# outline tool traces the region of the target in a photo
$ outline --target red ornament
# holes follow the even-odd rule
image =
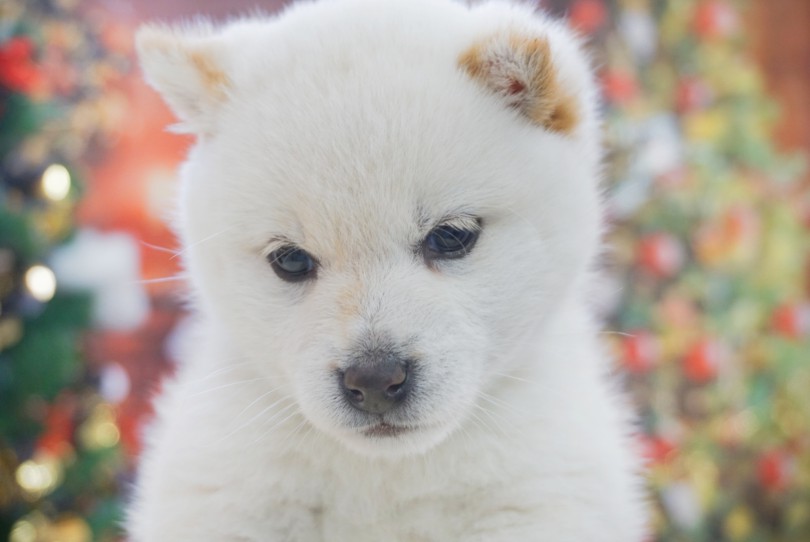
[[[629,336],[624,337],[622,344],[622,358],[623,366],[633,373],[643,373],[649,371],[655,364],[658,358],[660,351],[658,341],[654,335],[648,331],[645,330],[633,331]]]
[[[750,207],[740,206],[736,206],[729,209],[723,216],[723,225],[724,231],[730,243],[734,244],[745,243],[751,243],[759,233],[760,229],[760,218],[758,213]]]
[[[617,105],[624,105],[636,99],[639,95],[639,86],[636,78],[634,74],[630,72],[617,70],[605,72],[601,78],[602,88],[606,98],[610,102]]]
[[[569,22],[571,27],[585,34],[591,34],[603,27],[607,19],[607,10],[602,0],[577,0],[571,7],[569,13]]]
[[[683,265],[685,258],[683,247],[678,239],[667,233],[654,233],[643,237],[638,246],[637,256],[638,262],[642,268],[649,273],[659,277],[669,277],[679,271]]]
[[[676,444],[672,441],[660,435],[644,435],[641,442],[642,448],[641,454],[647,465],[653,465],[666,463],[674,456],[677,450]]]
[[[764,453],[758,460],[757,465],[757,474],[760,484],[768,490],[779,491],[784,489],[789,483],[793,476],[794,466],[794,461],[787,453],[776,450]]]
[[[4,86],[15,92],[33,93],[41,89],[44,85],[45,80],[43,75],[33,60],[34,48],[33,42],[28,38],[20,36],[11,38],[0,46],[0,85]]]
[[[676,108],[681,113],[704,108],[712,104],[713,98],[713,92],[703,80],[696,78],[688,77],[679,81],[676,92]]]
[[[691,381],[698,383],[704,383],[713,379],[717,374],[719,367],[727,356],[725,345],[716,340],[708,339],[702,339],[695,343],[687,352],[683,361],[683,368],[686,375]]]
[[[783,336],[793,339],[798,339],[807,336],[810,331],[810,303],[787,303],[780,306],[775,309],[772,317],[772,326]]]
[[[73,395],[68,393],[62,393],[49,408],[46,416],[44,432],[39,438],[36,445],[37,451],[42,451],[52,456],[60,457],[70,452],[75,426],[75,417],[78,406],[77,398]]]
[[[736,11],[728,2],[721,0],[708,0],[701,3],[696,9],[693,20],[693,28],[695,33],[702,38],[711,39],[728,37],[740,27],[739,18]]]

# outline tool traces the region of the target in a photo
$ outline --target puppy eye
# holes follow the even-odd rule
[[[315,261],[311,255],[305,251],[295,246],[284,246],[270,253],[267,258],[276,274],[282,279],[289,282],[296,282],[312,278],[314,278],[316,267]]]
[[[424,252],[425,256],[428,260],[441,259],[454,259],[461,258],[467,255],[474,245],[479,235],[479,230],[457,228],[449,225],[440,225],[432,230],[425,239],[424,244]]]

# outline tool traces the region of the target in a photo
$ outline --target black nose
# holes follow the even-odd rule
[[[396,404],[404,400],[408,393],[410,386],[408,375],[408,364],[397,358],[388,358],[383,360],[376,360],[372,363],[364,362],[353,365],[346,369],[342,376],[341,383],[345,394],[349,402],[356,408],[374,414],[381,414],[389,410]]]

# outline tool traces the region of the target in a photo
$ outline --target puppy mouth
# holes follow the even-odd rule
[[[415,427],[410,427],[398,425],[393,425],[386,422],[382,422],[377,424],[361,429],[361,433],[365,436],[369,437],[388,438],[399,436],[403,434],[409,433],[415,430]]]

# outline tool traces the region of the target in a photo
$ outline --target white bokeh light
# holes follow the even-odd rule
[[[53,298],[56,290],[56,279],[52,270],[42,265],[34,265],[25,272],[25,284],[27,289],[35,299],[41,302],[46,302]]]
[[[46,169],[42,176],[41,184],[44,195],[49,199],[56,201],[60,201],[66,198],[69,193],[71,186],[71,180],[69,172],[66,167],[60,164],[53,164]]]

